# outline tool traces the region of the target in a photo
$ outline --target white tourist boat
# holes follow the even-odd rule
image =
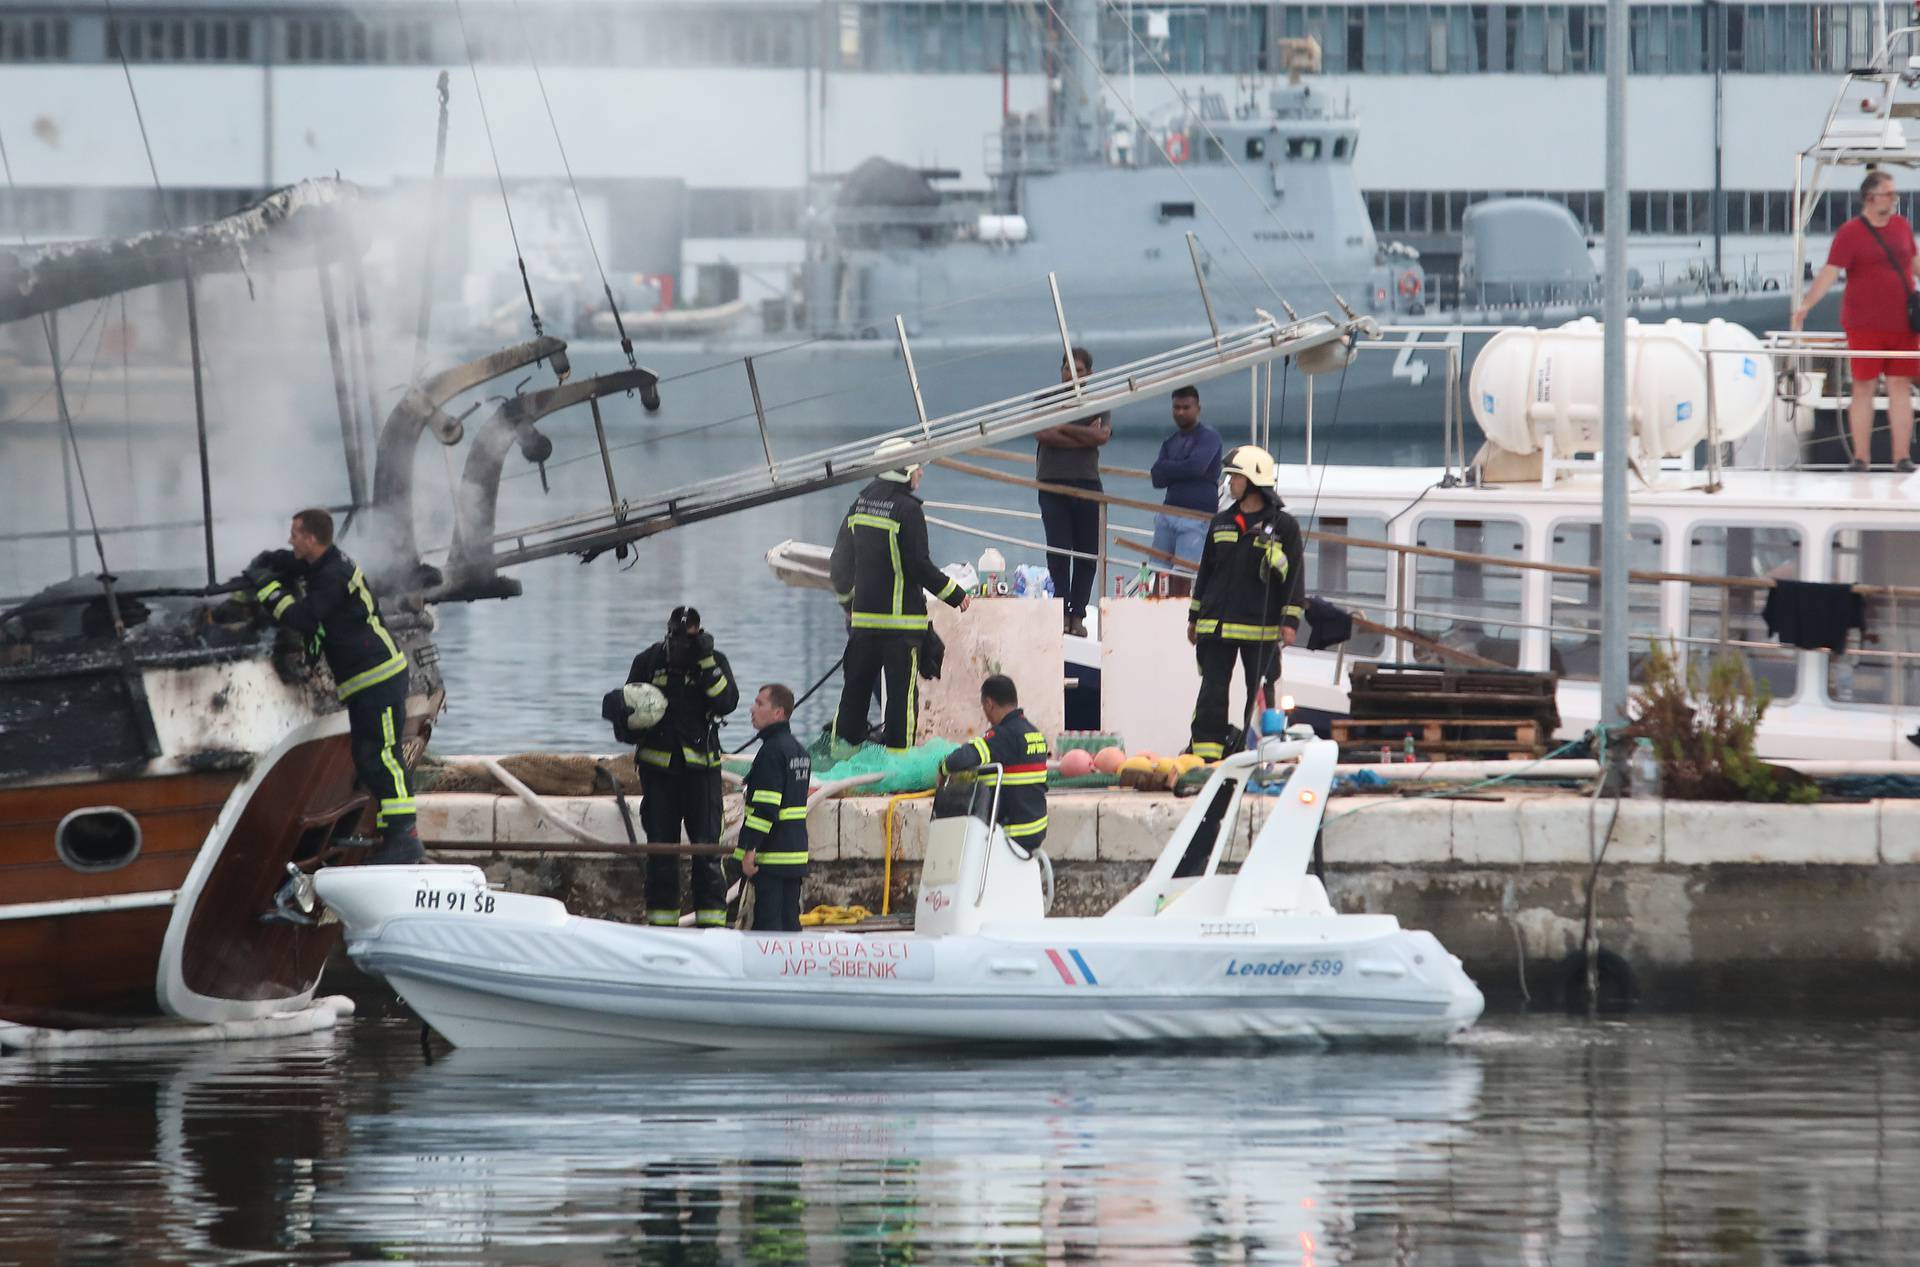
[[[1337,914],[1308,866],[1336,761],[1336,747],[1300,728],[1220,764],[1143,881],[1100,918],[1049,918],[1051,874],[1043,853],[1022,854],[991,821],[998,783],[947,789],[931,825],[912,932],[818,930],[781,934],[653,929],[573,916],[555,899],[492,890],[474,866],[428,866],[325,870],[316,877],[318,896],[346,927],[348,952],[361,967],[385,978],[431,1026],[460,1047],[724,1047],[773,1051],[970,1044],[1188,1044],[1446,1040],[1478,1019],[1484,1000],[1457,960],[1428,932],[1403,929],[1392,915]],[[1248,833],[1242,806],[1255,778],[1286,781],[1235,873],[1221,868]]]

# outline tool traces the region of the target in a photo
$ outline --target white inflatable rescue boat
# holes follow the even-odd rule
[[[478,867],[436,865],[322,869],[316,893],[345,925],[348,952],[362,968],[384,977],[429,1024],[457,1046],[502,1048],[713,1047],[771,1050],[998,1044],[1203,1044],[1443,1040],[1473,1024],[1484,1008],[1480,990],[1432,934],[1403,929],[1392,915],[1336,914],[1309,865],[1338,750],[1300,727],[1220,763],[1145,879],[1101,918],[1047,918],[1052,878],[1044,857],[1017,849],[991,821],[999,789],[990,765],[974,785],[949,785],[936,800],[912,930],[863,933],[828,928],[787,934],[653,928],[571,916],[558,900],[489,889]],[[1287,782],[1236,874],[1220,872],[1250,780],[1257,775]]]

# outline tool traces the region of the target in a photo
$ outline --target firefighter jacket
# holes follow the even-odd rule
[[[1297,522],[1270,496],[1265,509],[1251,513],[1234,506],[1217,514],[1209,523],[1190,605],[1189,618],[1199,636],[1238,642],[1271,643],[1280,639],[1282,627],[1298,628],[1304,609],[1305,571],[1301,533]]]
[[[959,584],[942,573],[930,559],[926,523],[920,499],[904,484],[882,478],[869,483],[854,502],[840,528],[830,559],[830,574],[836,598],[849,613],[851,630],[919,635],[930,626],[924,591],[957,608],[965,595]]]
[[[1016,707],[985,733],[954,750],[941,762],[944,772],[958,776],[986,764],[999,764],[1002,770],[997,820],[1009,838],[1027,849],[1039,846],[1047,829],[1047,763],[1049,751],[1044,735]]]
[[[257,598],[275,621],[301,634],[311,649],[323,654],[336,682],[336,695],[343,701],[365,689],[406,673],[408,661],[381,620],[378,604],[357,565],[332,544],[317,560],[296,567],[292,576],[270,580],[257,591]],[[296,596],[290,585],[294,578],[304,579],[304,593]]]
[[[652,683],[667,699],[667,711],[659,723],[641,734],[635,756],[640,771],[669,769],[677,756],[691,769],[719,770],[722,751],[718,736],[718,721],[736,709],[740,695],[727,658],[711,648],[685,671],[671,667],[665,641],[649,646],[633,659],[627,683]]]
[[[757,866],[804,868],[808,862],[807,805],[811,775],[811,759],[806,749],[793,735],[788,723],[780,720],[760,732],[761,745],[745,781],[745,816],[733,858],[740,859],[748,852],[755,852]]]

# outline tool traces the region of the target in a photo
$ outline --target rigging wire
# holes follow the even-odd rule
[[[203,513],[205,552],[209,586],[215,584],[215,550],[212,532],[211,478],[204,407],[204,384],[209,375],[198,333],[194,276],[191,258],[182,258],[182,271],[194,375],[196,434]],[[123,72],[159,204],[163,224],[170,231],[175,227],[167,203],[166,191],[160,179],[138,95],[111,0],[103,0],[109,36]],[[103,584],[117,631],[124,633],[103,555]],[[248,277],[249,296],[253,294],[252,279]]]
[[[667,432],[644,435],[636,439],[608,446],[608,453],[654,444],[690,435],[703,433],[758,418],[756,413],[749,411]],[[1051,337],[1034,335],[988,345],[978,350],[943,359],[923,362],[925,371],[948,368],[972,360],[1006,353],[1028,344],[1044,343],[1057,348]],[[788,399],[765,407],[769,415],[778,411],[860,392],[882,382],[880,375],[843,387]],[[598,459],[600,451],[596,448],[566,458],[550,459],[543,465],[548,468],[557,468]],[[530,477],[535,472],[522,470],[503,476],[504,481]],[[735,362],[728,362],[679,376],[686,377]],[[889,374],[884,381],[897,381],[896,375]]]
[[[159,201],[162,223],[170,230],[174,227],[165,196],[165,190],[159,175],[143,113],[131,75],[130,67],[125,50],[125,41],[119,36],[119,25],[114,15],[112,0],[105,0],[104,9],[108,20],[110,40],[118,57],[132,104],[150,173],[155,189],[162,195]]]
[[[55,387],[51,383],[34,397],[0,420],[0,425],[7,425],[22,421],[55,394]],[[95,313],[65,356],[61,360],[60,366],[61,370],[69,370],[76,364],[80,354],[100,317],[101,308],[96,307]]]
[[[44,311],[39,315],[48,346],[58,410],[71,449],[100,571],[98,578],[103,586],[109,614],[118,639],[125,639],[126,629],[113,587],[114,578],[106,558],[103,541],[80,446],[69,407],[64,384],[64,373],[52,314]],[[17,187],[3,139],[0,135],[0,169],[4,174],[10,194],[17,197]],[[20,231],[22,247],[32,247],[23,225]],[[96,308],[95,323],[105,309],[107,301],[103,299]],[[96,344],[95,368],[98,364],[99,348]]]
[[[1225,157],[1228,164],[1266,214],[1282,232],[1282,236],[1344,311],[1351,317],[1356,315],[1346,300],[1323,273],[1297,237],[1290,233],[1274,208],[1247,176],[1243,168],[1200,113],[1195,111],[1191,117]],[[1169,87],[1179,92],[1168,67],[1141,36],[1113,0],[1101,1],[1125,26],[1131,39],[1145,51],[1158,72]],[[1163,155],[1171,165],[1171,155]]]
[[[544,336],[543,322],[537,310],[517,232],[479,77],[461,0],[453,0],[467,62],[476,92],[476,97],[512,241],[535,336]]]
[[[536,81],[590,251],[602,284],[607,303],[619,335],[620,344],[631,368],[638,368],[632,341],[625,329],[621,312],[610,287],[581,198],[567,152],[551,106],[541,70],[518,0],[514,0],[514,12]]]
[[[900,314],[910,322],[938,313],[1032,287],[1036,283],[1029,279],[917,309],[914,313]],[[774,357],[826,342],[847,344],[844,334],[820,334],[755,353],[753,358],[762,365]],[[662,385],[695,377],[742,364],[744,357],[733,357],[661,378]]]

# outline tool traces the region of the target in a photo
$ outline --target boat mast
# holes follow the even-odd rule
[[[1051,119],[1056,130],[1056,154],[1061,162],[1075,164],[1097,161],[1102,152],[1101,120],[1102,88],[1099,73],[1071,52],[1072,41],[1063,31],[1057,49],[1053,80],[1057,85]],[[1060,0],[1056,7],[1062,25],[1098,57],[1100,46],[1100,0]],[[1065,134],[1063,144],[1057,134]]]
[[[1627,591],[1628,506],[1627,495],[1628,433],[1626,407],[1626,322],[1627,300],[1626,235],[1628,212],[1626,190],[1626,77],[1628,54],[1627,0],[1608,0],[1606,26],[1606,71],[1603,336],[1603,424],[1601,613],[1601,724],[1624,722],[1628,700],[1628,614]]]

